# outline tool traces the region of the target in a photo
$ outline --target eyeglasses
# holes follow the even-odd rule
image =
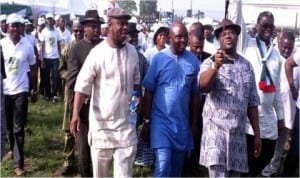
[[[85,31],[81,30],[73,30],[74,33],[79,33],[77,32],[83,33]]]
[[[264,24],[260,24],[261,27],[265,29],[270,28],[270,29],[274,29],[276,27],[272,24],[268,24],[266,23]]]

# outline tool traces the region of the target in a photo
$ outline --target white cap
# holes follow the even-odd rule
[[[25,26],[26,25],[31,25],[32,24],[30,20],[26,19],[24,21]]]
[[[77,24],[80,23],[80,22],[79,18],[75,18],[72,20],[73,24]]]
[[[137,22],[138,22],[136,17],[132,17],[128,22],[137,24]]]
[[[107,28],[108,27],[107,23],[103,23],[105,24],[101,24],[101,28]]]
[[[204,26],[212,26],[213,28],[213,19],[207,17],[200,20],[200,21],[203,25]]]
[[[18,15],[15,13],[8,15],[7,20],[7,24],[22,23],[23,23],[23,19]]]
[[[61,16],[60,15],[56,15],[54,18],[55,21],[59,20],[59,19]]]
[[[7,15],[5,14],[1,14],[0,17],[0,21],[6,20],[7,19]]]
[[[20,23],[25,24],[25,19],[21,16],[20,15],[21,21],[22,22]]]
[[[42,25],[45,24],[45,19],[43,17],[39,17],[41,18],[38,18],[38,25]]]
[[[143,26],[141,24],[137,24],[137,27],[136,27],[138,31],[142,31],[143,30]]]
[[[52,13],[47,13],[46,16],[46,20],[48,18],[52,18],[53,19],[54,18]]]

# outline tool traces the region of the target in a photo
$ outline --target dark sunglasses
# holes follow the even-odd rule
[[[265,29],[270,28],[270,29],[274,29],[276,27],[272,24],[268,24],[266,23],[264,24],[260,24],[261,27]]]
[[[83,33],[85,31],[83,30],[73,30],[74,33],[79,33],[77,32]]]

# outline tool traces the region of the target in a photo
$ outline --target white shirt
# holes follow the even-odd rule
[[[34,35],[33,36],[30,32],[30,34],[25,34],[24,38],[30,43],[33,47],[36,46],[37,42],[37,40]]]
[[[56,59],[60,57],[59,54],[58,47],[57,45],[60,40],[59,33],[55,28],[52,30],[51,30],[47,27],[45,27],[42,31],[41,33],[40,40],[45,43],[45,47],[43,53],[43,57],[45,58],[52,59]]]
[[[70,32],[66,27],[65,30],[62,32],[60,28],[58,26],[57,30],[58,32],[60,37],[60,41],[59,41],[61,46],[61,50],[62,49],[71,43],[72,39],[72,36]]]
[[[3,35],[5,38],[7,35],[7,33],[4,33],[0,27],[0,31],[1,35]]]
[[[156,46],[152,46],[154,47],[149,48],[145,51],[144,55],[147,60],[148,64],[150,65],[152,60],[156,53],[157,54],[159,51]]]
[[[28,73],[30,70],[30,66],[35,64],[35,60],[33,47],[23,38],[21,38],[19,42],[15,45],[13,43],[9,36],[4,38],[1,41],[1,45],[2,47],[5,66],[7,78],[3,80],[3,84],[4,94],[7,95],[14,95],[23,92],[29,92],[29,82]]]
[[[282,60],[283,60],[282,64],[281,81],[281,90],[283,105],[284,109],[284,113],[285,127],[289,129],[293,129],[293,125],[296,112],[296,102],[293,98],[288,81],[286,76],[285,69],[285,63],[286,59],[283,59],[285,58],[281,56]],[[299,88],[299,83],[300,75],[299,77],[300,67],[296,67],[292,69],[294,70],[293,75],[294,82],[296,87]]]
[[[144,32],[139,32],[138,35],[138,46],[139,46],[144,50],[142,51],[146,51],[147,48],[148,50],[147,38],[146,34],[142,33]]]
[[[217,50],[218,50],[220,46],[219,47],[219,43],[215,37],[213,38],[213,42],[211,42],[205,39],[203,51],[205,51],[211,54],[215,54]]]
[[[37,39],[36,37],[37,41],[36,44],[38,52],[40,55],[41,47],[41,32],[37,32]]]
[[[281,94],[281,85],[280,87],[282,61],[279,53],[271,46],[269,51],[264,42],[260,41],[262,51],[265,57],[261,60],[259,49],[256,43],[256,39],[251,37],[247,34],[245,26],[242,15],[241,1],[233,1],[233,7],[230,7],[231,11],[230,18],[233,22],[241,26],[241,32],[239,36],[238,48],[238,52],[244,56],[252,64],[254,71],[257,85],[258,93],[260,97],[261,101],[261,105],[258,107],[259,111],[259,120],[260,134],[261,138],[265,139],[276,140],[278,137],[278,133],[277,120],[284,120],[284,112]],[[267,60],[266,64],[269,70],[271,77],[276,89],[276,92],[270,93],[265,93],[260,90],[258,86],[260,80],[262,69],[262,61]],[[253,130],[248,119],[246,132],[249,134],[254,135]]]
[[[92,49],[86,59],[77,78],[74,90],[91,96],[91,100],[89,112],[89,132],[88,136],[89,144],[98,148],[106,148],[125,147],[134,145],[137,143],[137,139],[135,125],[129,124],[128,111],[129,103],[133,89],[134,84],[139,85],[140,80],[138,56],[135,47],[127,43],[124,47],[119,49],[110,47],[106,39]]]
[[[295,53],[294,54],[293,58],[295,62],[299,67],[300,65],[300,51],[299,51]],[[300,107],[300,96],[299,98],[300,92],[300,86],[298,86],[298,91],[299,89],[297,102],[296,104],[299,109]],[[298,85],[300,85],[300,70],[298,70],[297,69],[296,74],[295,73],[293,74],[297,76],[298,81]],[[293,71],[295,72],[295,70]]]

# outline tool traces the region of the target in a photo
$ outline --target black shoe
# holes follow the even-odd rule
[[[67,166],[66,168],[65,166],[61,172],[61,176],[67,177],[74,174],[74,170],[71,166]]]

